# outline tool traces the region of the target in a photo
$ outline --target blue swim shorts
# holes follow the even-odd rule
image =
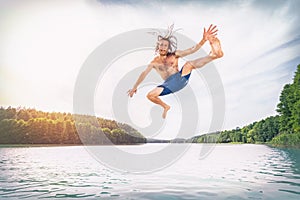
[[[158,96],[161,96],[168,95],[168,94],[176,92],[182,89],[187,85],[190,75],[192,74],[190,73],[184,76],[181,76],[182,72],[182,68],[180,71],[172,75],[165,80],[164,83],[156,87],[162,87],[164,88],[160,95]]]

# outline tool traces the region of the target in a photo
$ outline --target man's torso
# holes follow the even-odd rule
[[[166,58],[162,58],[159,56],[155,57],[153,61],[151,63],[153,64],[153,68],[157,71],[162,78],[164,80],[165,80],[172,75],[178,72],[178,57],[175,56],[175,54],[172,54],[165,57]]]

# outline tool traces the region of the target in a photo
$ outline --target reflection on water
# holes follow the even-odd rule
[[[272,148],[262,145],[217,145],[209,156],[203,159],[199,157],[202,145],[194,144],[183,157],[171,166],[155,173],[140,175],[136,175],[116,172],[103,166],[94,160],[86,151],[84,147],[54,147],[10,148],[4,147],[0,149],[0,199],[30,199],[57,198],[70,199],[74,198],[87,199],[99,198],[104,199],[299,199],[300,193],[300,150],[292,150]],[[149,144],[138,146],[127,146],[119,147],[132,151],[140,152],[145,148],[161,149],[164,144]]]

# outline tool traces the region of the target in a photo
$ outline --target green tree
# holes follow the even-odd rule
[[[31,118],[30,113],[26,110],[23,109],[19,110],[16,114],[18,120],[23,119],[21,120],[27,121]]]
[[[285,85],[281,93],[280,97],[280,101],[278,105],[277,106],[277,111],[280,115],[280,132],[292,133],[297,130],[299,129],[300,125],[300,93],[300,65],[298,65],[296,73],[294,77],[293,83]]]
[[[292,84],[288,84],[284,86],[280,96],[280,101],[277,106],[277,110],[280,115],[279,122],[279,130],[280,134],[272,139],[272,144],[282,146],[289,146],[300,147],[300,65],[298,65]]]

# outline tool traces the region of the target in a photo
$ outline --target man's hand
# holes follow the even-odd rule
[[[215,24],[214,26],[211,24],[208,29],[207,32],[205,28],[204,29],[203,36],[203,40],[207,41],[207,39],[208,41],[210,37],[215,37],[217,34],[218,29],[217,31],[216,26]]]
[[[128,96],[132,97],[135,92],[136,94],[137,90],[138,89],[131,89],[127,91]]]

